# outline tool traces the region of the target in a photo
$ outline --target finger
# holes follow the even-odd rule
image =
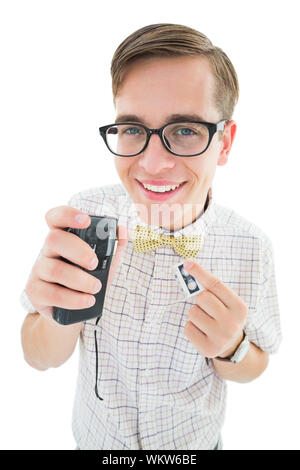
[[[93,269],[97,266],[92,267],[92,261],[97,258],[94,251],[89,244],[76,235],[70,232],[64,231],[60,229],[53,229],[48,234],[42,253],[44,256],[56,258],[60,256],[87,269]]]
[[[186,336],[192,343],[199,352],[201,355],[206,356],[206,354],[205,353],[208,341],[208,336],[194,325],[190,320],[185,326],[184,331],[184,332]]]
[[[200,264],[194,262],[188,261],[191,262],[192,266],[187,265],[185,261],[184,268],[205,288],[214,294],[223,304],[229,308],[233,307],[238,299],[238,297],[235,292],[215,276],[208,271],[203,268]]]
[[[228,311],[227,307],[212,292],[208,290],[205,290],[196,296],[196,300],[197,306],[201,307],[206,313],[215,319],[217,319],[225,317]]]
[[[199,330],[205,334],[205,335],[210,336],[214,335],[215,329],[216,331],[217,324],[216,320],[209,315],[203,310],[199,307],[197,306],[193,306],[188,313],[188,318]]]
[[[100,291],[101,287],[101,282],[94,276],[77,267],[56,259],[50,258],[43,256],[37,265],[35,273],[40,279],[48,282],[57,283],[71,289],[87,293],[94,294]]]
[[[89,226],[91,221],[89,215],[77,209],[70,206],[57,206],[59,207],[52,208],[46,213],[45,218],[48,225],[50,229],[63,228],[85,228]]]
[[[40,280],[35,282],[31,288],[31,293],[34,298],[36,303],[43,306],[54,306],[73,310],[91,307],[90,301],[94,301],[92,302],[95,303],[95,297],[92,295],[83,293],[55,284],[50,283]]]
[[[118,225],[117,227],[117,231],[118,247],[121,246],[126,246],[128,242],[129,238],[129,234],[128,229],[124,226]]]

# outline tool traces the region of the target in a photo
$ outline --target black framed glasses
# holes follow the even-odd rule
[[[218,131],[223,131],[228,120],[222,120],[217,123],[213,123],[198,121],[177,121],[168,123],[157,129],[151,129],[144,125],[130,122],[115,123],[100,127],[99,131],[107,147],[113,154],[123,157],[133,157],[143,152],[146,149],[152,134],[158,134],[165,148],[171,153],[178,156],[190,157],[200,155],[206,151],[210,144],[214,135]]]

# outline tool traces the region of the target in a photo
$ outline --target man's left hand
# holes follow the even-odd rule
[[[199,264],[193,262],[193,267],[187,268],[184,263],[184,268],[206,289],[196,296],[196,304],[189,310],[188,315],[189,320],[184,328],[184,332],[186,336],[194,345],[200,354],[208,358],[221,357],[226,357],[232,355],[242,340],[244,335],[243,330],[248,312],[248,308],[244,301],[232,290],[220,280],[207,271]]]

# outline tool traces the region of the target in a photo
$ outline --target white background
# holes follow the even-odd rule
[[[274,250],[283,339],[279,353],[271,357],[269,367],[261,377],[248,384],[229,383],[228,405],[223,433],[224,449],[299,449],[299,301],[299,116],[299,33],[297,1],[192,1],[131,1],[113,2],[82,0],[20,1],[1,1],[0,12],[1,75],[0,80],[1,224],[2,312],[1,331],[0,448],[5,449],[74,449],[76,445],[71,432],[71,420],[77,373],[78,349],[67,363],[57,369],[40,372],[29,367],[23,359],[20,336],[24,313],[19,303],[19,297],[48,231],[44,216],[51,207],[65,204],[74,193],[95,186],[119,182],[112,157],[101,142],[97,127],[114,121],[110,74],[110,60],[119,43],[135,30],[148,24],[164,22],[185,24],[204,33],[231,58],[239,76],[241,95],[234,115],[238,128],[236,138],[227,165],[217,168],[213,186],[216,202],[231,208],[260,227],[271,238]]]

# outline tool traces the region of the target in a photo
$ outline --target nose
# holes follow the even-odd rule
[[[146,174],[151,175],[156,175],[161,173],[174,167],[176,163],[176,156],[171,154],[163,145],[161,141],[160,136],[156,134],[152,134],[145,150],[139,156],[138,163],[140,167],[144,169]]]

